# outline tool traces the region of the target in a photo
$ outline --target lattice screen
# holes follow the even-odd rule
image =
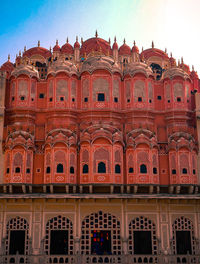
[[[110,230],[111,232],[111,242],[112,254],[115,255],[120,255],[121,253],[121,249],[120,228],[120,221],[118,221],[116,217],[108,213],[104,213],[100,211],[96,213],[93,213],[85,218],[82,222],[82,226],[81,247],[81,254],[83,254],[87,255],[91,254],[91,231],[94,230]]]
[[[46,225],[46,229],[44,250],[47,255],[50,255],[50,238],[51,230],[67,230],[68,232],[68,251],[69,255],[73,255],[74,251],[74,244],[73,233],[73,229],[72,222],[67,218],[63,216],[59,215],[59,216],[53,218],[48,221]]]

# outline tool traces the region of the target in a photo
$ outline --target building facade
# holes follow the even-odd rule
[[[110,42],[98,37],[97,32],[95,37],[79,43],[77,38],[73,46],[67,41],[61,48],[57,41],[52,51],[39,46],[26,50],[17,56],[14,64],[9,60],[0,67],[0,112],[0,128],[2,149],[0,155],[1,164],[0,193],[0,227],[1,259],[2,263],[194,263],[200,263],[200,242],[199,147],[199,79],[197,73],[182,61],[177,63],[173,57],[155,47],[153,42],[151,48],[140,52],[134,41],[132,49],[125,43],[119,48],[115,38],[112,47]]]

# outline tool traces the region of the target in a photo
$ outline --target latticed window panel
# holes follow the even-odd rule
[[[151,232],[152,252],[153,255],[157,255],[157,251],[158,245],[157,247],[156,229],[155,224],[149,219],[143,216],[139,216],[141,217],[137,217],[130,222],[129,227],[129,241],[128,246],[129,254],[135,254],[134,249],[134,231],[149,231]]]
[[[176,242],[176,231],[190,231],[191,241],[192,254],[195,255],[195,243],[194,232],[193,225],[191,220],[183,216],[181,217],[176,219],[173,224],[172,227],[172,235],[173,233],[172,241],[173,253],[175,254],[177,253]]]
[[[104,213],[100,211],[96,213],[93,213],[85,218],[82,222],[82,226],[81,247],[81,254],[86,255],[92,254],[91,253],[91,235],[93,230],[110,230],[111,232],[111,245],[112,255],[120,255],[121,253],[121,248],[120,227],[120,221],[118,221],[116,217],[108,213]]]
[[[67,251],[69,255],[73,255],[74,251],[73,229],[72,222],[67,218],[63,216],[59,215],[49,220],[46,225],[46,230],[44,248],[45,246],[44,250],[47,255],[50,255],[50,245],[51,237],[50,239],[51,231],[54,230],[63,230],[68,231],[68,249]]]
[[[6,255],[9,255],[9,251],[10,239],[11,231],[25,231],[25,240],[24,247],[25,245],[24,251],[25,255],[28,255],[29,253],[29,240],[28,233],[29,227],[28,223],[25,219],[20,217],[16,217],[9,220],[6,227],[6,234],[5,247],[5,251]]]

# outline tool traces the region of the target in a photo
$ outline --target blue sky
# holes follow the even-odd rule
[[[200,72],[199,54],[200,40],[199,34],[200,22],[200,0],[73,0],[75,1],[67,0],[8,0],[6,1],[1,1],[0,32],[0,65],[6,61],[9,53],[11,56],[11,61],[14,61],[15,57],[19,50],[23,51],[24,47],[30,48],[37,45],[39,39],[42,46],[48,48],[55,45],[56,38],[62,46],[68,37],[71,44],[75,43],[76,35],[80,38],[86,39],[94,36],[96,28],[98,31],[99,36],[107,40],[110,36],[112,43],[116,34],[118,45],[122,45],[125,36],[127,43],[132,46],[134,39],[141,51],[142,45],[145,49],[150,47],[153,39],[156,47],[163,50],[167,48],[168,53],[172,52],[175,58],[179,59],[183,56],[185,64],[194,65],[196,70]]]

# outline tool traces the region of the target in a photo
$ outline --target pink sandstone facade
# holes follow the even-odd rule
[[[98,263],[114,263],[199,263],[200,218],[198,152],[199,144],[199,131],[198,111],[200,111],[198,95],[200,87],[197,73],[182,61],[177,63],[173,57],[153,46],[140,52],[134,41],[132,49],[125,42],[119,49],[115,38],[112,47],[110,42],[98,37],[97,33],[94,37],[80,43],[76,40],[73,46],[67,41],[61,48],[57,42],[52,51],[39,46],[24,51],[22,55],[17,56],[14,64],[9,60],[1,66],[0,93],[2,152],[0,158],[2,171],[0,181],[1,202],[0,213],[0,238],[2,242],[1,254],[3,263],[16,263],[21,259],[22,263],[65,263]],[[23,230],[24,250],[17,246],[13,248],[12,244],[18,237],[16,230]],[[56,250],[52,240],[64,235],[68,238],[66,244],[59,244],[63,251]],[[141,240],[150,241],[144,246],[145,250],[141,250]]]

